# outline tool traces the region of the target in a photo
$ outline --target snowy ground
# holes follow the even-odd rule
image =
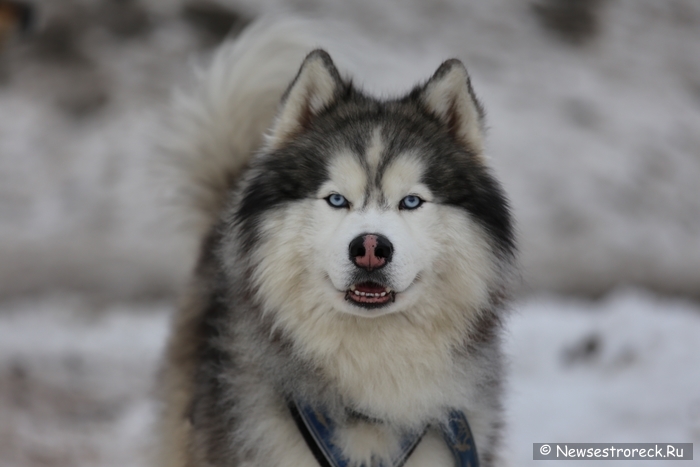
[[[521,304],[509,326],[509,352],[512,357],[512,370],[508,408],[511,428],[510,444],[514,465],[543,464],[532,461],[532,442],[694,442],[697,450],[700,442],[700,305],[675,299],[662,299],[641,290],[625,290],[612,293],[596,303],[543,296],[535,297]],[[677,464],[654,461],[653,466]]]
[[[92,466],[118,467],[147,465],[144,451],[150,430],[153,408],[151,398],[155,370],[166,336],[169,307],[159,305],[103,306],[73,296],[26,300],[4,304],[0,312],[0,465],[8,467],[52,466],[69,467]]]
[[[700,446],[700,306],[679,300],[663,299],[636,289],[617,292],[596,303],[541,295],[518,304],[508,326],[507,348],[512,361],[507,407],[510,428],[507,440],[512,466],[532,465],[532,442],[692,442]],[[120,305],[101,306],[77,297],[45,297],[0,305],[0,464],[4,467],[51,466],[71,467],[104,466],[145,466],[154,408],[152,386],[159,357],[165,339],[170,312],[168,304]],[[655,461],[654,466],[677,465]]]

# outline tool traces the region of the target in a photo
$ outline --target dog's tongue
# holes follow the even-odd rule
[[[369,282],[358,284],[354,287],[357,291],[365,293],[381,293],[385,291],[385,287],[378,284]]]

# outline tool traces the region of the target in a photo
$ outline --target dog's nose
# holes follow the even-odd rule
[[[393,250],[393,244],[385,237],[378,234],[362,234],[351,241],[349,248],[350,259],[356,266],[370,271],[383,267],[391,261]]]

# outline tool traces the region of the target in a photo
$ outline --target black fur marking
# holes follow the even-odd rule
[[[323,146],[319,147],[315,138],[300,138],[292,144],[261,160],[259,165],[256,169],[256,174],[250,184],[246,187],[238,210],[236,214],[236,221],[240,223],[243,236],[244,245],[248,248],[252,247],[257,241],[258,220],[262,214],[291,202],[311,197],[315,194],[328,177]]]
[[[438,202],[465,210],[484,227],[494,240],[494,246],[506,259],[514,255],[515,245],[513,226],[508,203],[500,185],[474,152],[451,134],[450,127],[426,109],[420,98],[426,86],[418,86],[404,98],[384,102],[368,97],[347,84],[333,105],[314,117],[306,129],[283,148],[260,157],[256,165],[253,180],[247,185],[235,219],[242,227],[245,248],[253,247],[258,239],[258,222],[262,213],[279,207],[287,203],[311,197],[328,178],[329,157],[342,149],[353,152],[362,163],[366,164],[363,157],[369,147],[374,128],[381,127],[385,148],[374,182],[379,183],[384,172],[394,158],[408,151],[417,152],[426,162],[427,171],[423,181],[437,197]],[[450,67],[442,66],[436,75],[447,72]],[[481,114],[481,105],[475,100]]]
[[[426,175],[425,182],[433,193],[439,195],[443,203],[464,209],[470,213],[475,220],[481,224],[496,241],[497,246],[500,251],[508,256],[513,254],[515,247],[514,236],[508,204],[499,184],[485,168],[477,164],[471,164],[458,155],[452,155],[452,167],[428,164],[428,171]]]
[[[234,219],[241,227],[244,245],[250,249],[258,240],[258,221],[262,213],[282,206],[287,203],[307,198],[313,197],[324,182],[328,180],[328,166],[329,157],[341,149],[349,148],[354,152],[360,154],[365,145],[364,140],[359,134],[350,139],[343,137],[347,126],[347,121],[330,118],[332,107],[323,111],[312,120],[309,126],[286,145],[272,153],[260,156],[252,169],[255,175],[244,191],[242,199]],[[346,87],[340,99],[346,101],[352,100],[354,92],[351,87]]]
[[[413,150],[423,154],[426,171],[423,181],[437,198],[437,202],[457,207],[466,210],[479,223],[483,226],[494,239],[498,250],[506,256],[512,256],[515,249],[514,235],[511,216],[507,200],[499,184],[475,154],[450,135],[449,129],[434,116],[423,110],[417,101],[418,97],[413,94],[396,105],[410,108],[415,105],[413,111],[422,117],[413,116],[407,108],[402,113],[404,118],[390,120],[391,124],[385,125],[383,136],[387,146],[386,154],[379,171],[384,172],[393,159],[409,150]]]
[[[197,367],[194,375],[195,383],[188,417],[193,427],[201,427],[206,436],[196,441],[196,451],[202,453],[209,462],[216,463],[219,459],[230,458],[232,454],[226,442],[231,427],[234,422],[232,418],[234,402],[227,396],[230,392],[224,380],[226,374],[235,370],[235,363],[231,357],[223,348],[223,343],[227,338],[224,324],[230,313],[226,295],[226,282],[219,269],[216,253],[221,237],[221,230],[216,226],[204,241],[197,267],[197,276],[208,286],[208,302],[196,326],[198,346],[196,352]]]

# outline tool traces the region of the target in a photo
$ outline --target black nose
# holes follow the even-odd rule
[[[393,254],[393,246],[387,238],[378,234],[362,234],[351,241],[349,248],[349,253],[351,261],[357,266],[370,271],[383,267],[390,262]]]

